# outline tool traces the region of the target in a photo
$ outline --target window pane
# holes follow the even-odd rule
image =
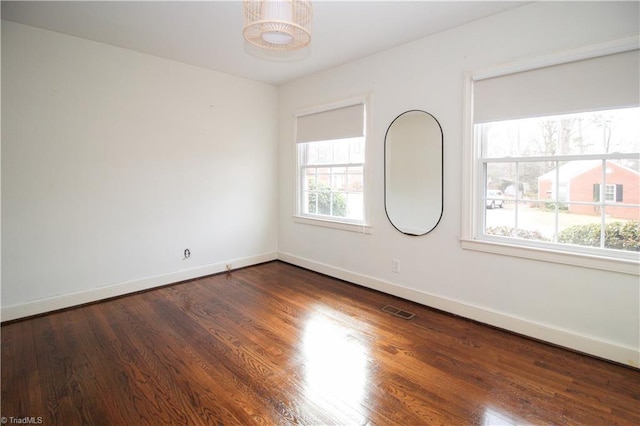
[[[640,161],[635,159],[606,161],[606,172],[604,176],[605,182],[605,201],[612,206],[607,206],[607,214],[616,217],[624,218],[637,217],[637,214],[631,216],[628,212],[622,213],[625,210],[616,211],[617,206],[633,204],[636,205],[640,204],[640,168],[638,164]]]
[[[634,221],[617,220],[606,224],[605,229],[605,248],[619,250],[632,251],[636,252],[640,251],[640,221],[639,221],[637,209],[635,209],[635,213],[630,213],[629,216],[637,215]]]
[[[629,220],[619,219],[612,219],[605,227],[605,247],[610,249],[632,251],[640,251],[640,219],[637,208],[616,207],[621,216],[633,218]],[[629,211],[625,213],[620,212],[625,209]]]
[[[303,189],[308,191],[309,190],[315,190],[317,183],[316,173],[316,169],[307,169],[305,172],[306,174],[304,182],[305,186]]]
[[[316,144],[303,144],[301,146],[304,151],[305,155],[305,160],[302,164],[318,164],[318,145]]]
[[[317,201],[317,214],[328,215],[331,213],[331,193],[326,191],[320,191],[315,194]]]
[[[342,191],[346,190],[347,182],[347,176],[346,171],[347,171],[346,167],[342,167],[338,168],[332,168],[332,185],[331,189],[335,191],[335,190]]]
[[[331,192],[331,215],[338,217],[347,217],[347,203],[346,194],[342,192]]]
[[[537,208],[535,203],[527,201],[519,201],[506,206],[502,209],[491,209],[486,210],[486,229],[485,233],[489,235],[523,239],[542,241],[551,241],[553,237],[555,226],[553,213]]]
[[[352,140],[349,144],[349,157],[350,163],[365,163],[364,152],[364,139],[362,138],[358,140]]]
[[[349,143],[341,143],[339,144],[333,144],[334,154],[334,164],[347,164],[349,161]]]
[[[344,164],[364,163],[364,138],[356,138],[352,139],[348,139],[302,143],[298,144],[301,153],[301,165],[317,165]]]
[[[583,217],[569,221],[563,220],[559,227],[557,241],[561,243],[587,247],[601,248],[601,224],[598,219],[585,216]]]
[[[612,205],[607,205],[604,207],[605,211],[605,215],[608,220],[613,221],[620,221],[624,222],[631,221],[640,221],[640,207],[636,206],[631,206],[623,204],[614,204]],[[636,237],[640,240],[640,235]]]
[[[508,187],[510,191],[514,191],[514,187],[516,183],[516,162],[510,162],[508,163],[491,163],[487,164],[486,186],[487,190],[487,206],[489,206],[493,200],[495,205],[495,203],[499,203],[499,207],[502,207],[501,202],[504,198],[504,192]]]
[[[348,181],[347,190],[351,192],[363,192],[363,167],[350,167],[348,170]]]
[[[317,198],[314,192],[307,191],[303,191],[303,195],[302,206],[304,213],[308,213],[315,214],[317,211]]]
[[[328,164],[333,162],[333,148],[330,143],[323,143],[318,145],[318,164]]]
[[[522,199],[536,200],[550,198],[554,197],[551,189],[541,185],[540,178],[556,168],[556,161],[548,161],[544,162],[522,162],[518,163],[518,180],[520,188],[520,194]]]
[[[621,169],[627,169],[627,171],[631,171],[635,173],[625,173],[631,176],[635,176],[635,180],[638,181],[640,178],[640,154],[638,157],[633,159],[629,159],[609,160],[607,167],[607,183],[615,183],[609,178],[617,178],[616,173]]]
[[[576,217],[561,217],[560,228],[558,236],[558,242],[580,246],[597,248],[602,247],[610,249],[630,251],[640,251],[640,223],[637,217],[633,220],[622,220],[608,217],[605,221],[604,233],[605,237],[604,246],[601,241],[602,229],[600,217],[586,216]],[[637,212],[637,209],[629,209]]]
[[[640,151],[640,113],[640,108],[628,108],[624,109],[521,119],[487,123],[475,125],[476,133],[481,136],[483,156],[487,158],[506,157],[601,154],[617,152],[622,153],[632,153]]]

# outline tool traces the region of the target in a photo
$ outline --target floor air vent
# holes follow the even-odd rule
[[[408,320],[412,319],[415,315],[415,313],[412,313],[390,305],[385,306],[380,309],[385,312],[406,320]]]

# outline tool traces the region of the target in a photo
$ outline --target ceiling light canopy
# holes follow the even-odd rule
[[[306,47],[311,42],[311,30],[312,6],[310,0],[244,0],[244,24],[243,35],[248,42],[263,49],[278,51],[291,51]]]

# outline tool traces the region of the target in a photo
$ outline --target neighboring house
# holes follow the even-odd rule
[[[603,174],[601,161],[596,160],[592,161],[577,161],[566,164],[543,175],[538,178],[538,199],[551,199],[556,190],[556,177],[558,181],[558,199],[562,202],[600,202],[600,193],[604,194],[605,200],[608,204],[606,208],[606,215],[613,218],[633,220],[640,220],[640,213],[638,208],[624,207],[615,203],[640,204],[640,173],[616,163],[607,161],[606,166],[606,184],[602,193],[600,186]],[[575,214],[590,215],[599,215],[601,206],[568,204],[568,211]]]

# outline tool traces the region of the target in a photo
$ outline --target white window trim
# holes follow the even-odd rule
[[[365,163],[363,169],[364,178],[363,201],[363,221],[356,221],[327,217],[310,216],[300,214],[300,189],[301,181],[299,173],[298,153],[297,145],[294,149],[293,163],[295,180],[294,190],[293,221],[300,224],[322,227],[365,234],[372,234],[373,227],[370,222],[371,214],[369,195],[372,182],[372,165],[370,143],[369,139],[372,114],[372,94],[365,94],[299,110],[294,113],[294,143],[296,143],[297,119],[303,116],[354,105],[360,103],[364,105],[365,117],[364,116]]]
[[[317,226],[365,234],[372,234],[372,226],[364,224],[359,224],[331,219],[324,219],[306,216],[294,215],[293,218],[294,222],[307,225]]]
[[[475,227],[484,211],[480,208],[485,206],[478,203],[483,199],[483,182],[476,182],[475,178],[482,163],[478,161],[480,145],[475,143],[473,129],[473,83],[480,80],[585,59],[634,50],[638,49],[639,38],[638,35],[540,57],[522,60],[495,67],[467,72],[464,83],[463,120],[463,139],[462,178],[461,247],[465,249],[542,261],[617,272],[634,275],[640,275],[640,262],[637,257],[633,259],[607,257],[597,254],[589,253],[589,250],[573,251],[554,250],[547,247],[536,247],[535,243],[526,245],[503,241],[499,238],[478,240],[478,231]]]

